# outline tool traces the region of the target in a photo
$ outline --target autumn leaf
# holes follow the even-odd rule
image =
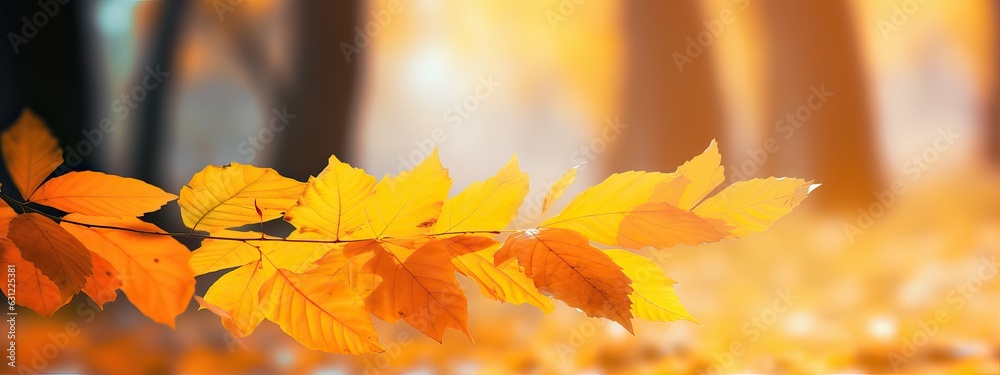
[[[765,179],[756,179],[738,182],[726,188],[716,195],[707,199],[694,208],[693,212],[702,217],[712,219],[721,219],[727,226],[734,227],[730,231],[732,237],[737,238],[764,231],[780,218],[789,213],[819,185],[801,179],[772,177]]]
[[[304,274],[298,274],[280,268],[260,289],[260,298],[266,317],[280,326],[282,330],[308,348],[333,353],[364,354],[381,352],[386,349],[378,342],[377,335],[363,301],[354,291],[346,280],[331,283],[330,278],[337,276],[319,272],[308,272]]]
[[[436,148],[429,156],[412,170],[404,172],[395,177],[386,176],[375,186],[375,194],[366,200],[364,205],[365,221],[359,229],[349,238],[369,238],[402,237],[429,234],[437,221],[444,201],[447,197],[451,183],[447,170],[442,167]]]
[[[0,200],[0,259],[16,269],[17,302],[48,317],[80,290],[100,305],[114,300],[120,288],[134,305],[153,320],[173,327],[176,317],[187,308],[194,290],[194,275],[226,270],[197,303],[221,317],[222,325],[237,338],[249,335],[267,318],[306,347],[336,353],[366,354],[383,351],[370,315],[391,323],[402,320],[440,343],[448,327],[469,335],[467,301],[455,272],[473,279],[485,296],[503,302],[532,304],[549,313],[556,297],[592,316],[613,319],[632,333],[632,317],[653,321],[694,320],[677,298],[671,279],[651,260],[625,250],[598,250],[591,242],[634,249],[710,242],[762,231],[801,202],[816,185],[797,179],[760,179],[737,183],[706,199],[725,178],[716,142],[672,173],[632,171],[611,176],[572,199],[561,213],[544,221],[537,229],[517,231],[501,244],[486,235],[496,235],[512,221],[528,192],[528,181],[514,156],[499,172],[448,199],[451,180],[435,151],[412,170],[376,181],[374,177],[331,156],[325,169],[306,183],[283,177],[274,170],[239,164],[206,167],[181,189],[178,205],[189,233],[168,233],[135,217],[154,211],[176,197],[142,181],[95,172],[72,172],[44,182],[62,161],[56,140],[31,112],[26,110],[16,124],[2,135],[3,156],[17,189],[31,202],[17,202],[27,213],[19,214]],[[284,238],[237,228],[283,217],[298,230]],[[574,166],[551,186],[542,204],[543,213],[563,194],[578,170]],[[193,253],[172,237],[204,237]],[[70,213],[61,219],[39,213],[38,204]]]
[[[135,217],[156,210],[177,197],[143,181],[95,172],[86,171],[84,172],[71,172],[45,182],[31,197],[32,202],[49,206],[65,212],[94,216],[105,216],[122,218]]]
[[[619,227],[626,214],[647,201],[652,196],[655,187],[674,178],[675,176],[663,173],[631,171],[612,175],[599,184],[589,188],[576,197],[557,215],[542,222],[541,227],[570,229],[581,233],[593,241],[613,246],[618,245],[618,233]]]
[[[260,301],[259,295],[262,285],[276,271],[272,268],[271,272],[266,271],[262,260],[255,260],[221,276],[209,289],[205,295],[204,300],[226,312],[223,322],[225,328],[236,337],[244,337],[250,334],[264,318],[264,311],[259,307]]]
[[[645,203],[628,211],[624,214],[618,229],[617,245],[628,248],[637,249],[647,246],[658,248],[671,247],[680,244],[696,245],[720,240],[728,236],[728,227],[719,219],[705,219],[691,212],[673,206],[668,203]]]
[[[560,178],[554,183],[552,185],[543,200],[542,206],[541,210],[543,214],[548,211],[552,204],[562,196],[566,188],[575,180],[576,173],[582,163],[571,168],[562,174]]]
[[[476,281],[484,295],[497,301],[518,304],[528,303],[537,306],[547,313],[551,312],[554,308],[551,299],[541,294],[535,286],[532,280],[526,276],[516,259],[511,259],[500,265],[494,265],[494,255],[501,245],[496,241],[482,236],[459,236],[430,242],[426,246],[439,246],[445,248],[450,254],[452,263],[458,272]]]
[[[122,283],[119,272],[105,259],[96,253],[91,253],[92,261],[94,266],[92,275],[88,277],[82,291],[95,302],[98,306],[103,308],[104,304],[115,301],[117,297],[117,290],[122,287]]]
[[[655,322],[664,322],[678,320],[686,320],[697,323],[694,318],[681,303],[673,288],[675,281],[666,276],[661,268],[646,257],[624,250],[605,250],[604,252],[615,262],[632,281],[630,285],[634,291],[628,296],[633,303],[632,312],[634,317]]]
[[[7,238],[9,230],[10,222],[18,215],[4,200],[0,199],[0,238]],[[0,187],[2,187],[1,183]]]
[[[49,218],[37,213],[29,213],[16,216],[10,223],[8,236],[20,251],[22,258],[32,263],[46,276],[59,287],[62,299],[69,298],[83,287],[88,276],[92,275],[93,264],[91,258],[91,254],[83,244]]]
[[[193,253],[189,263],[194,272],[198,275],[229,268],[239,267],[261,258],[261,253],[270,260],[267,264],[273,263],[276,267],[284,268],[297,272],[301,272],[313,266],[312,262],[318,259],[324,254],[333,248],[337,244],[316,242],[297,242],[301,241],[319,241],[325,238],[314,233],[294,233],[286,239],[290,241],[273,241],[280,238],[271,237],[266,241],[260,240],[261,236],[260,232],[243,232],[228,230],[212,232],[213,238],[205,239]]]
[[[62,152],[58,147],[58,143],[41,120],[30,109],[25,109],[15,124],[0,136],[0,145],[7,168],[11,177],[23,198],[27,199],[50,174],[63,163]]]
[[[519,169],[516,155],[496,174],[482,182],[478,181],[473,183],[463,191],[454,197],[444,202],[440,216],[433,229],[434,233],[499,230],[503,229],[516,217],[518,210],[529,191],[528,176]]]
[[[68,303],[70,299],[62,297],[60,288],[46,276],[32,263],[22,258],[21,253],[16,247],[13,242],[6,239],[0,239],[0,261],[7,265],[8,269],[13,265],[15,274],[14,287],[15,285],[17,304],[28,308],[45,317],[49,317],[61,307]],[[8,292],[8,288],[3,288],[5,296]]]
[[[414,251],[400,244],[377,241],[369,241],[358,245],[361,251],[373,252],[373,257],[362,266],[360,283],[378,283],[365,302],[365,306],[377,317],[387,322],[392,323],[402,319],[421,332],[441,343],[445,329],[450,327],[464,333],[471,339],[467,324],[467,300],[455,277],[455,268],[451,263],[446,249],[438,246],[422,246]]]
[[[122,282],[121,290],[138,309],[153,320],[174,327],[174,318],[187,308],[194,291],[194,273],[188,264],[191,254],[188,249],[169,236],[145,234],[130,231],[98,228],[89,228],[63,221],[62,227],[86,245],[90,250],[104,258],[119,271]],[[163,233],[156,225],[143,222],[135,218],[125,219],[102,217],[90,217],[71,213],[64,218],[70,221],[156,233]]]
[[[367,220],[362,203],[374,193],[375,178],[360,170],[338,160],[335,156],[331,156],[327,167],[316,177],[310,178],[304,193],[299,199],[297,204],[286,213],[285,219],[301,231],[314,232],[336,240],[357,230]]]
[[[261,218],[256,213],[255,202],[263,212],[263,220],[268,221],[280,217],[294,205],[305,188],[305,184],[279,175],[275,170],[236,163],[224,167],[208,166],[194,175],[189,183],[182,188],[179,201],[182,219],[185,225],[191,229],[214,230],[237,227],[242,225],[260,222]]]
[[[712,140],[709,146],[703,153],[680,166],[674,174],[685,177],[688,181],[678,202],[669,202],[682,209],[688,210],[696,205],[725,180],[724,169],[721,165],[721,158],[716,141]]]
[[[609,256],[590,245],[586,237],[573,230],[550,228],[515,233],[509,237],[494,257],[495,264],[502,264],[509,259],[514,258],[524,267],[526,275],[532,279],[539,290],[563,301],[570,306],[580,309],[589,316],[604,317],[617,322],[632,333],[630,295],[634,289],[630,286],[631,281],[618,265],[614,263]]]

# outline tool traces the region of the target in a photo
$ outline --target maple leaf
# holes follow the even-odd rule
[[[404,172],[395,177],[385,176],[376,186],[374,195],[365,200],[364,207],[365,220],[358,230],[348,237],[353,238],[369,238],[403,237],[429,234],[439,217],[443,203],[447,197],[451,183],[447,170],[442,167],[436,147],[433,152],[412,170]]]
[[[15,124],[0,136],[0,145],[7,169],[22,197],[26,199],[32,195],[36,189],[56,168],[63,163],[62,152],[58,147],[58,143],[40,119],[31,110],[25,109]]]
[[[104,216],[124,218],[140,216],[157,209],[177,197],[143,181],[96,172],[84,171],[86,172],[71,172],[47,181],[31,196],[30,201],[56,208],[65,212],[96,216]]]
[[[275,170],[236,163],[224,167],[208,166],[194,175],[187,185],[181,189],[179,201],[182,219],[187,228],[209,230],[226,229],[278,218],[294,204],[305,188],[305,184],[279,175]],[[258,205],[264,215],[258,216],[256,212]]]
[[[92,272],[93,266],[90,253],[82,243],[52,220],[38,213],[20,214],[11,221],[8,236],[18,248],[23,259],[29,261],[58,286],[63,299],[69,298],[81,289]]]
[[[473,183],[463,191],[454,197],[444,202],[440,215],[433,228],[433,232],[438,233],[495,230],[503,229],[516,217],[518,210],[529,191],[528,176],[519,169],[516,154],[497,174],[482,182],[478,181]]]
[[[174,327],[175,317],[184,311],[188,305],[194,292],[194,273],[188,264],[191,254],[188,249],[169,236],[155,235],[103,228],[89,228],[63,221],[62,227],[82,242],[92,251],[105,259],[120,272],[122,283],[121,289],[133,304],[141,311],[155,321]],[[91,217],[71,213],[64,218],[70,221],[156,233],[163,233],[157,226],[133,218],[125,219],[102,217]]]
[[[297,204],[286,213],[285,219],[303,232],[308,231],[317,233],[333,239],[339,239],[357,230],[367,220],[362,203],[374,193],[375,178],[358,169],[338,160],[335,156],[331,156],[325,169],[316,177],[311,177],[303,195],[299,199]]]
[[[631,281],[617,264],[613,262],[609,256],[590,245],[586,237],[579,233],[568,229],[542,228],[542,229],[519,232],[510,236],[496,253],[494,260],[495,264],[501,264],[511,258],[516,258],[525,269],[526,275],[532,279],[539,290],[563,301],[572,307],[576,307],[591,316],[604,317],[617,322],[629,331],[633,332],[631,321],[631,302],[628,295],[632,293]]]

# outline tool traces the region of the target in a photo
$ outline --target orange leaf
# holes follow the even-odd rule
[[[53,221],[40,214],[34,213],[26,213],[18,216],[11,221],[8,236],[16,245],[24,259],[31,262],[45,275],[59,287],[62,298],[69,298],[83,287],[88,276],[92,274],[93,265],[90,253],[84,245]]]
[[[438,246],[422,246],[414,252],[396,243],[370,241],[364,243],[364,250],[375,252],[372,258],[362,266],[360,283],[375,283],[380,276],[381,280],[365,301],[366,307],[377,317],[387,322],[392,323],[402,319],[418,330],[441,343],[445,329],[451,327],[464,333],[472,340],[467,325],[467,300],[455,276],[455,268],[450,262],[447,250]]]
[[[476,281],[483,295],[501,302],[508,302],[516,304],[529,303],[538,307],[547,313],[553,311],[553,304],[550,298],[541,294],[535,286],[532,280],[527,277],[515,259],[510,260],[501,265],[494,265],[493,258],[500,245],[497,241],[485,237],[464,235],[430,242],[425,246],[440,246],[446,248],[452,258],[451,261],[458,272]]]
[[[0,136],[0,144],[6,165],[12,179],[21,194],[22,198],[27,199],[50,174],[63,163],[62,152],[58,147],[58,143],[40,119],[31,110],[25,109],[15,124]]]
[[[70,298],[63,298],[58,286],[36,268],[34,264],[22,258],[20,252],[12,241],[0,238],[0,261],[7,265],[7,273],[13,266],[15,274],[15,300],[17,304],[31,309],[44,317],[49,317],[62,306],[69,302]],[[3,288],[5,295],[9,288]]]
[[[336,353],[367,354],[386,350],[379,342],[369,314],[364,307],[364,303],[345,280],[330,281],[331,275],[311,271],[304,274],[298,274],[280,268],[261,288],[259,297],[267,318],[276,323],[287,333],[307,348]]]
[[[174,327],[174,318],[186,309],[194,292],[194,273],[188,264],[191,254],[187,248],[169,236],[138,233],[127,231],[84,227],[74,224],[63,222],[62,226],[91,250],[105,259],[121,273],[122,284],[121,289],[133,304],[142,312],[155,321]],[[124,219],[101,217],[89,217],[71,213],[64,218],[72,221],[152,232],[163,232],[157,227],[134,218]]]
[[[532,279],[539,290],[563,301],[572,307],[576,307],[591,316],[603,317],[616,321],[629,331],[633,331],[631,321],[632,316],[630,295],[633,290],[630,285],[631,281],[622,270],[609,256],[590,245],[586,237],[572,230],[552,228],[519,232],[509,237],[494,257],[495,264],[501,264],[511,258],[516,258],[525,269],[525,273]]]
[[[139,180],[95,172],[86,171],[84,172],[71,172],[48,181],[39,188],[31,197],[32,202],[56,208],[65,212],[96,216],[106,216],[123,218],[140,216],[148,212],[155,211],[168,202],[177,198],[156,187]]]
[[[7,238],[8,233],[11,220],[13,220],[18,214],[4,201],[0,198],[0,238]]]
[[[109,302],[115,301],[117,297],[117,291],[122,285],[122,281],[118,272],[106,259],[95,253],[91,253],[93,265],[94,263],[93,274],[87,280],[82,290],[85,293],[100,307]]]
[[[642,204],[626,213],[618,229],[618,243],[623,247],[637,249],[647,246],[658,248],[670,247],[679,244],[697,245],[703,243],[718,241],[728,236],[728,228],[721,219],[704,219],[693,213],[662,202]]]

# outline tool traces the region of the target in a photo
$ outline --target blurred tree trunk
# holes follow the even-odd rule
[[[768,71],[764,123],[774,127],[775,122],[797,112],[807,118],[796,130],[779,132],[781,147],[763,167],[767,175],[803,177],[824,183],[821,194],[815,195],[812,204],[853,213],[857,207],[866,206],[874,199],[872,194],[880,185],[878,156],[873,135],[875,129],[870,97],[848,2],[830,1],[775,0],[758,2],[754,5],[762,8]],[[809,95],[825,90],[834,93],[817,109],[809,109]]]
[[[276,106],[278,112],[287,105],[287,111],[295,116],[278,139],[281,148],[276,165],[285,176],[301,180],[317,174],[326,166],[328,157],[332,154],[345,161],[350,161],[348,138],[350,134],[348,124],[352,114],[358,68],[365,60],[354,57],[349,64],[340,49],[340,42],[352,43],[359,10],[358,1],[304,1],[299,4],[300,8],[299,18],[301,27],[299,34],[301,39],[295,79],[295,89],[288,93],[284,104],[280,98]]]
[[[622,4],[626,38],[624,101],[622,105],[621,122],[628,125],[619,140],[612,144],[608,165],[614,172],[630,169],[672,171],[680,164],[703,151],[711,139],[723,137],[724,113],[713,67],[712,49],[697,46],[688,54],[689,38],[694,38],[705,29],[698,3],[691,1],[629,1]]]
[[[165,113],[167,109],[167,99],[170,94],[170,87],[175,85],[171,80],[164,80],[156,90],[149,90],[146,97],[135,109],[136,127],[138,131],[137,141],[133,146],[134,151],[129,154],[137,156],[138,160],[136,173],[138,178],[158,186],[167,186],[166,177],[159,168],[163,153],[161,149],[163,145],[167,119]],[[174,0],[162,3],[162,15],[150,42],[150,50],[144,55],[146,59],[145,64],[135,67],[140,70],[149,67],[167,72],[174,72],[176,50],[189,0]],[[129,87],[141,85],[141,80],[145,77],[144,73],[135,76],[136,81]]]

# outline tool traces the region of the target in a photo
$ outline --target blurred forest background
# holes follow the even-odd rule
[[[742,240],[648,252],[678,283],[678,295],[700,323],[638,323],[635,336],[560,304],[550,316],[526,306],[503,305],[479,296],[470,282],[470,325],[476,344],[452,332],[441,345],[402,325],[376,324],[389,352],[371,356],[339,356],[306,350],[268,323],[244,341],[231,338],[211,313],[190,311],[179,318],[176,332],[147,320],[121,297],[97,315],[82,297],[49,319],[23,315],[20,360],[41,363],[50,372],[117,373],[534,373],[602,372],[673,373],[1000,373],[1000,284],[995,261],[1000,250],[1000,45],[1000,2],[993,0],[777,0],[631,1],[577,0],[380,0],[326,1],[216,0],[132,1],[41,0],[0,3],[0,27],[10,45],[0,46],[0,124],[6,128],[28,106],[45,119],[66,149],[67,166],[140,178],[174,193],[206,164],[253,163],[302,181],[322,170],[330,153],[377,176],[410,168],[436,146],[457,187],[487,177],[516,152],[534,188],[517,222],[522,227],[535,224],[544,190],[567,168],[585,161],[571,195],[615,172],[635,169],[670,171],[718,139],[729,180],[789,175],[824,183],[800,209],[767,232]],[[181,228],[175,204],[145,218],[167,229]],[[199,278],[197,294],[202,296],[213,274]],[[84,328],[67,336],[68,321]]]

